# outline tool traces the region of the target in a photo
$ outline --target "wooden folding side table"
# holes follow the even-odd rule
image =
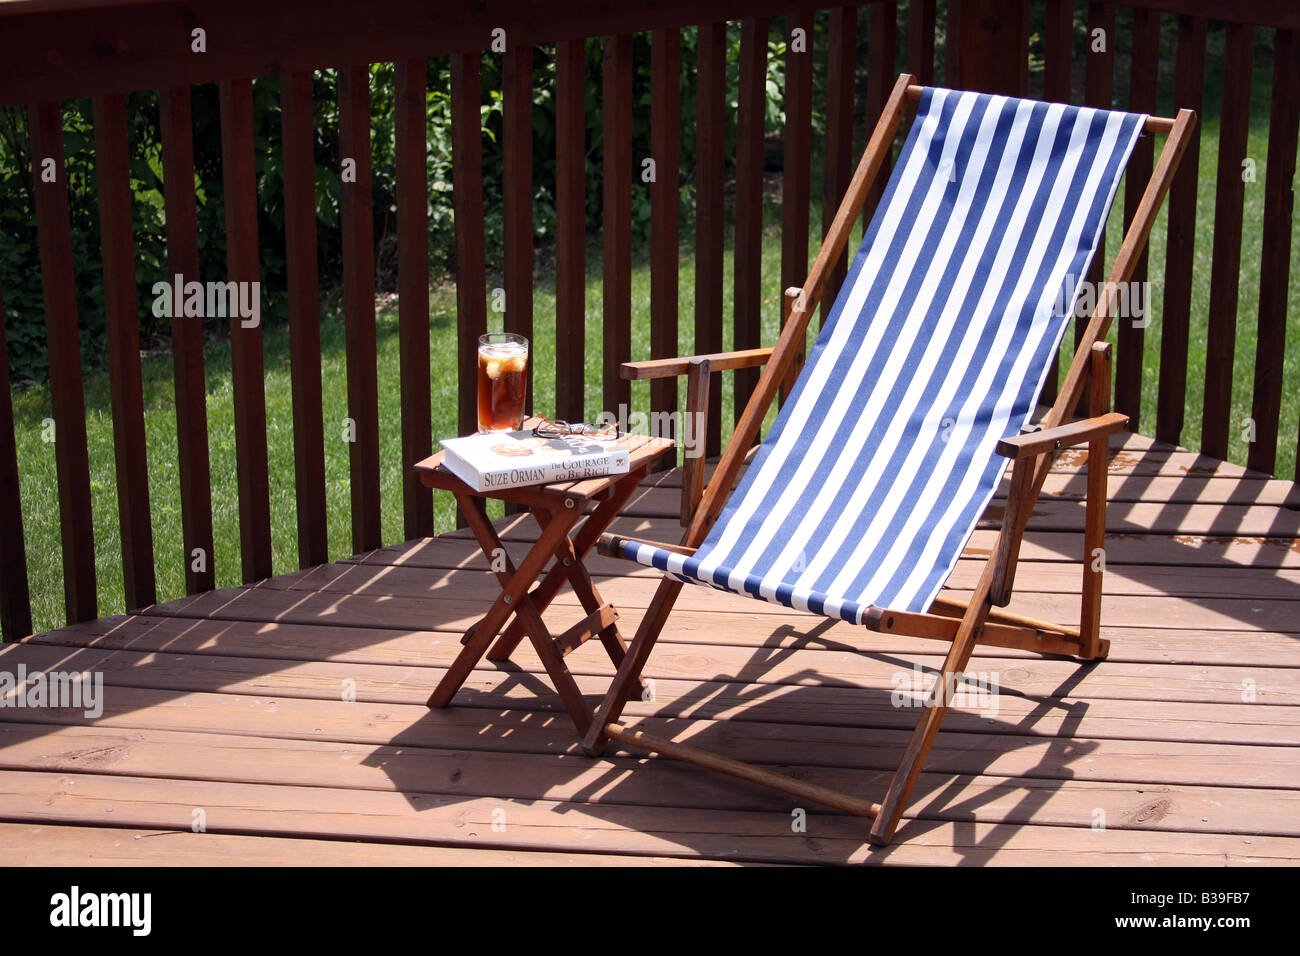
[[[507,660],[524,637],[529,638],[581,736],[587,732],[592,716],[563,658],[589,640],[597,636],[617,669],[628,647],[617,629],[617,610],[601,597],[582,561],[643,480],[651,464],[675,445],[670,439],[629,436],[630,467],[627,473],[582,480],[477,492],[445,468],[441,451],[414,466],[425,486],[451,491],[503,588],[483,618],[465,632],[462,649],[428,700],[429,707],[446,707],[485,652],[490,660]],[[486,514],[485,500],[490,497],[527,506],[540,526],[541,535],[516,569]],[[552,635],[540,616],[567,581],[588,614],[582,621],[560,634]],[[591,503],[597,503],[575,534],[570,534]],[[556,560],[539,583],[535,583],[552,557]]]

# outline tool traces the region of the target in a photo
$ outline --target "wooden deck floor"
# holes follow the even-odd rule
[[[93,721],[76,709],[0,709],[0,863],[584,864],[717,863],[1052,864],[1256,864],[1300,861],[1300,498],[1294,486],[1134,436],[1117,436],[1113,449],[1104,632],[1113,641],[1110,659],[1088,667],[1013,651],[980,650],[971,665],[998,688],[995,715],[969,706],[950,714],[892,847],[869,848],[865,821],[808,806],[805,833],[792,829],[791,799],[666,759],[616,752],[594,762],[580,754],[571,725],[526,644],[512,666],[482,665],[449,710],[430,712],[422,703],[459,645],[458,636],[485,608],[495,586],[466,532],[413,542],[244,588],[218,591],[46,634],[0,649],[0,671],[95,671],[105,675],[104,711]],[[687,588],[648,669],[657,700],[630,707],[629,722],[879,800],[917,714],[889,699],[914,667],[935,668],[944,644],[879,635],[700,588]],[[1027,534],[1012,610],[1077,623],[1083,454],[1071,452],[1058,463]],[[676,541],[676,471],[649,484],[614,528]],[[590,566],[631,633],[656,583],[652,572],[594,556]],[[612,674],[598,643],[569,658],[593,704]],[[950,583],[957,593],[971,586],[994,532],[978,530]],[[501,521],[507,543],[522,549],[536,532],[530,518]],[[547,616],[557,625],[579,619],[568,591]]]

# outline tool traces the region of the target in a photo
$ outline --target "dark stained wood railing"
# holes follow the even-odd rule
[[[651,200],[651,358],[672,358],[678,354],[679,219],[680,215],[681,117],[681,32],[675,29],[655,30],[652,37],[651,94],[651,113],[654,179],[649,187]],[[674,414],[680,405],[677,378],[663,378],[651,382],[651,411],[657,414]]]
[[[61,102],[93,95],[123,582],[128,608],[155,601],[154,564],[179,557],[154,553],[144,435],[124,93],[159,89],[168,276],[199,277],[190,87],[219,82],[229,281],[260,281],[251,78],[280,74],[298,564],[304,568],[329,559],[323,444],[337,425],[323,420],[312,110],[312,71],[338,68],[341,155],[353,164],[340,182],[352,549],[381,546],[380,462],[368,64],[394,62],[403,532],[408,538],[434,533],[433,502],[409,468],[432,447],[428,277],[426,62],[450,54],[457,304],[458,427],[473,429],[476,339],[489,324],[481,125],[483,56],[503,56],[503,150],[504,328],[534,337],[534,57],[542,46],[555,58],[555,408],[562,418],[584,418],[587,268],[586,168],[589,156],[604,169],[601,282],[602,402],[612,412],[631,398],[617,365],[632,356],[632,322],[648,305],[632,301],[632,196],[643,188],[650,198],[650,356],[674,356],[684,321],[699,352],[760,346],[765,310],[780,308],[762,297],[765,148],[769,39],[786,38],[780,268],[781,288],[801,285],[807,272],[811,206],[820,205],[823,233],[850,178],[860,137],[873,125],[900,68],[925,81],[1020,95],[1028,93],[1029,22],[1020,0],[950,0],[940,23],[935,0],[911,0],[905,18],[894,0],[838,7],[814,0],[660,0],[654,5],[561,5],[511,0],[438,11],[414,0],[362,7],[340,0],[278,4],[236,0],[78,6],[37,0],[0,13],[0,105],[28,104],[34,157],[52,159],[54,179],[34,181],[55,425],[66,617],[75,622],[97,614],[94,538],[67,189],[63,171]],[[1249,466],[1270,472],[1296,426],[1281,417],[1300,78],[1296,40],[1300,11],[1258,0],[1134,0],[1123,4],[1088,2],[1083,88],[1072,90],[1074,2],[1032,0],[1044,23],[1042,95],[1104,107],[1116,105],[1116,23],[1131,23],[1131,64],[1119,106],[1155,110],[1162,26],[1177,26],[1172,108],[1200,109],[1207,71],[1207,17],[1228,20],[1213,236],[1197,218],[1198,163],[1185,161],[1171,187],[1164,264],[1140,262],[1136,278],[1164,273],[1155,436],[1183,440],[1192,329],[1193,241],[1213,242],[1202,448],[1221,457],[1229,448],[1237,324],[1257,321]],[[190,594],[214,587],[213,528],[202,329],[176,314],[172,330],[185,588]],[[273,573],[262,330],[230,317],[242,578],[250,582]],[[1270,30],[1274,47],[1258,318],[1237,314],[1253,41]],[[8,640],[32,626],[7,361],[0,332],[0,624]],[[1141,427],[1144,329],[1119,323],[1115,403]],[[635,35],[650,34],[651,150],[633,154]],[[679,311],[679,198],[683,183],[694,184],[694,307]],[[601,149],[586,141],[587,43],[601,45]],[[727,20],[740,19],[739,86],[729,91],[726,67]],[[709,455],[721,449],[722,388],[710,395]],[[682,396],[667,379],[651,391],[651,410],[671,413]],[[733,313],[724,316],[724,266],[728,236],[733,237]],[[698,27],[694,70],[683,76],[683,27]],[[682,130],[682,83],[696,93],[695,130]],[[1134,182],[1144,182],[1154,144],[1146,138],[1133,159]],[[734,375],[734,407],[742,408],[755,376]],[[734,193],[729,193],[726,130],[734,118]],[[830,275],[824,303],[831,303],[845,271],[842,259]],[[813,135],[814,89],[827,124],[824,137]],[[694,168],[682,167],[683,135],[696,147]],[[193,29],[206,30],[206,52],[190,49]],[[1126,188],[1123,213],[1130,219],[1140,195]],[[814,156],[821,151],[821,192],[814,192]],[[496,30],[504,30],[506,50],[490,50]],[[936,35],[946,37],[939,71]],[[868,197],[864,223],[882,191]]]
[[[888,2],[875,5],[870,10],[870,43],[871,53],[867,66],[868,75],[866,129],[872,130],[880,118],[896,79],[897,31],[897,3]],[[882,195],[892,164],[887,160],[875,185],[868,192],[863,207],[864,228],[870,220]],[[933,73],[932,59],[921,64],[921,68]],[[906,69],[912,70],[910,63]],[[931,3],[924,4],[933,7]]]
[[[830,13],[830,40],[827,58],[826,95],[826,140],[824,146],[824,186],[822,198],[821,234],[823,238],[828,234],[841,200],[847,189],[855,164],[853,154],[853,104],[856,68],[857,18],[855,9],[838,8]],[[846,273],[848,249],[832,266],[821,305],[821,319],[824,324]],[[802,285],[803,278],[794,284]]]
[[[451,57],[451,84],[454,204],[458,280],[456,289],[458,320],[458,430],[462,435],[477,428],[475,397],[478,338],[487,331],[484,234],[480,111],[481,91],[481,54],[477,51],[455,54]]]
[[[263,341],[260,319],[256,324],[229,303],[235,293],[226,292],[229,317],[242,572],[245,584],[271,575],[272,560]],[[257,232],[257,212],[252,81],[243,78],[220,83],[220,103],[227,262],[229,280],[241,284],[259,282],[260,271]],[[354,498],[354,524],[359,510]],[[344,236],[348,235],[345,204]],[[373,311],[373,296],[368,297]]]
[[[186,319],[180,310],[175,310],[170,321],[175,397],[184,566],[187,593],[192,594],[212,589],[215,581],[212,508],[209,462],[203,334],[200,324]],[[160,93],[160,128],[165,189],[165,216],[168,277],[199,275],[199,262],[190,87],[174,86]]]
[[[350,164],[352,176],[342,175],[340,208],[343,243],[343,277],[347,359],[348,421],[346,433],[350,455],[350,476],[353,549],[358,552],[380,547],[379,438],[372,192],[369,68],[364,62],[340,69],[338,86],[340,143],[340,157],[346,169]]]
[[[586,47],[581,40],[563,40],[556,46],[556,412],[562,420],[581,421],[584,415],[586,230],[585,215],[586,137],[584,76]]]
[[[1297,140],[1300,129],[1300,51],[1295,30],[1279,30],[1275,36],[1273,81],[1267,157],[1255,377],[1251,416],[1257,427],[1256,440],[1250,445],[1247,466],[1268,473],[1274,472],[1283,384],[1282,369],[1286,335],[1290,256],[1294,218],[1294,185],[1297,159]],[[1300,481],[1300,441],[1296,449],[1296,478]]]
[[[624,33],[605,37],[603,43],[601,116],[602,120],[603,196],[602,244],[603,360],[603,407],[615,413],[622,407],[630,405],[630,383],[619,374],[619,365],[631,359],[631,328],[632,296],[631,285],[632,199],[633,37]]]
[[[328,561],[321,367],[319,359],[321,343],[320,328],[312,109],[312,73],[300,72],[281,74],[281,106],[285,217],[286,273],[289,295],[289,322],[299,567],[304,568]],[[399,99],[398,136],[402,135],[402,113]],[[404,309],[415,305],[403,294],[401,302]]]
[[[716,134],[725,125],[725,23],[709,23],[700,25],[697,40],[697,128],[695,270],[695,349],[698,354],[712,354],[723,350],[723,264],[725,233],[724,192],[725,153],[723,137]],[[719,455],[721,446],[721,389],[710,389],[707,419],[706,453],[710,456]]]
[[[138,327],[138,298],[136,289],[127,126],[126,100],[124,94],[112,94],[94,99],[95,155],[102,241],[105,312],[115,453],[124,589],[128,606],[145,606],[156,602],[155,576]]]
[[[432,491],[420,482],[412,466],[432,453],[432,427],[428,284],[429,268],[427,234],[428,223],[426,63],[424,59],[399,61],[396,72],[395,131],[398,250],[399,316],[399,367],[401,397],[402,471],[404,534],[408,539],[434,534]],[[521,145],[518,114],[519,84],[527,86],[531,71],[531,48],[511,55],[510,64],[526,58],[529,68],[517,65],[507,74],[507,184],[516,175],[523,186],[513,185],[506,197],[508,235],[506,269],[516,285],[507,285],[507,299],[516,298],[518,330],[531,337],[531,283],[520,281],[520,274],[531,275],[531,241],[524,260],[518,236],[525,231],[531,239],[531,200],[521,208],[520,189],[531,191],[531,168]],[[526,143],[531,147],[531,127]]]
[[[1250,71],[1253,58],[1254,26],[1229,22],[1226,33],[1224,65],[1225,80],[1220,114],[1219,155],[1214,219],[1213,254],[1202,425],[1201,446],[1206,453],[1222,458],[1227,454],[1237,318],[1237,304],[1240,280],[1242,225],[1245,190],[1242,162],[1245,157],[1249,130]]]
[[[813,58],[807,54],[814,37],[814,16],[804,13],[787,18],[786,31],[787,48],[784,98],[785,124],[783,135],[781,290],[799,287],[806,279],[808,271],[811,190]],[[801,352],[795,359],[795,367],[802,366],[803,356]],[[720,389],[710,389],[711,397],[715,393],[720,397]],[[782,308],[783,326],[788,316]]]
[[[1138,8],[1133,11],[1134,20],[1131,41],[1130,78],[1127,108],[1131,111],[1152,114],[1157,112],[1157,87],[1160,39],[1160,15],[1150,9]],[[1117,322],[1118,354],[1114,378],[1114,410],[1129,416],[1131,429],[1136,431],[1140,426],[1144,335],[1145,325],[1134,321]],[[1125,177],[1123,213],[1126,230],[1136,214],[1154,164],[1154,136],[1142,136],[1134,146]],[[1148,251],[1145,245],[1135,261],[1131,282],[1145,283],[1148,278]]]
[[[1043,89],[1043,98],[1050,101],[1065,102],[1070,101],[1074,13],[1072,0],[1047,0],[1045,11]],[[1053,403],[1057,394],[1057,385],[1059,377],[1059,357],[1053,359],[1042,394],[1042,402]]]
[[[1178,442],[1182,434],[1185,412],[1188,352],[1193,284],[1193,258],[1189,255],[1177,255],[1167,258],[1162,313],[1160,376],[1158,389],[1156,435],[1163,441]],[[1176,106],[1193,110],[1200,116],[1202,111],[1205,64],[1206,21],[1203,17],[1179,16],[1174,97]],[[1191,250],[1195,241],[1199,163],[1183,162],[1176,173],[1168,194],[1167,248]],[[1201,123],[1191,131],[1187,154],[1196,158],[1200,155]]]
[[[46,324],[60,516],[66,615],[69,622],[95,618],[97,605],[88,451],[73,259],[60,104],[49,100],[37,103],[28,113],[35,182],[35,201]]]
[[[741,32],[737,121],[735,151],[733,306],[733,348],[739,350],[761,347],[762,317],[761,290],[762,285],[763,185],[766,68],[768,57],[768,21],[764,18],[743,21]],[[758,381],[758,369],[741,369],[734,373],[734,414],[738,421]]]
[[[0,618],[0,632],[7,640],[30,633],[32,629],[28,571],[24,543],[24,535],[10,378],[4,322],[4,305],[3,288],[0,284],[0,544]]]

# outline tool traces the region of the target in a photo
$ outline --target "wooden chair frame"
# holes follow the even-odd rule
[[[1128,417],[1109,412],[1110,354],[1106,339],[1118,286],[1130,279],[1196,121],[1195,113],[1183,108],[1174,119],[1148,117],[1143,134],[1167,133],[1166,141],[1056,399],[1041,428],[998,442],[997,451],[1013,461],[1010,488],[997,547],[985,566],[969,603],[938,598],[928,614],[871,609],[864,624],[871,630],[949,641],[950,649],[882,803],[875,803],[823,788],[697,748],[654,737],[619,723],[619,718],[684,583],[667,575],[659,586],[582,743],[587,754],[599,755],[610,739],[717,770],[872,819],[869,841],[880,846],[890,842],[943,720],[957,681],[977,644],[1019,648],[1092,660],[1106,656],[1109,644],[1098,633],[1102,572],[1097,550],[1104,546],[1109,436],[1125,427]],[[656,545],[691,555],[698,548],[721,513],[772,400],[787,391],[798,371],[807,327],[872,184],[880,173],[909,104],[918,102],[922,89],[908,73],[899,76],[804,286],[786,290],[783,299],[783,330],[773,348],[623,364],[620,374],[633,380],[687,375],[689,410],[702,414],[707,407],[711,372],[763,365],[761,378],[707,487],[702,459],[688,460],[684,473],[682,519],[687,528],[681,545]],[[1010,601],[1020,545],[1028,518],[1057,451],[1082,444],[1088,445],[1084,570],[1080,628],[1074,629],[999,610]],[[603,553],[620,555],[624,536],[605,534],[597,545]],[[1069,422],[1087,390],[1089,418]]]

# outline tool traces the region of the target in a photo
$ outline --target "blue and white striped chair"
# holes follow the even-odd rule
[[[583,745],[595,755],[609,738],[686,759],[873,818],[872,842],[888,843],[975,642],[1096,658],[1108,650],[1098,633],[1101,576],[1097,561],[1085,561],[1081,627],[1069,628],[993,610],[1009,601],[1019,541],[1054,451],[1069,445],[1089,444],[1088,514],[1085,555],[1103,546],[1107,439],[1128,420],[1109,411],[1109,354],[1104,342],[1114,290],[1128,281],[1195,117],[1185,110],[1174,120],[912,85],[907,75],[900,78],[806,284],[785,294],[787,322],[774,349],[624,365],[627,378],[689,375],[688,403],[702,414],[712,371],[765,364],[764,374],[698,507],[684,506],[692,521],[681,546],[606,534],[601,550],[663,571],[666,575]],[[682,584],[699,584],[886,631],[952,641],[944,669],[883,804],[852,798],[639,732],[617,721]],[[1130,153],[1144,130],[1171,134],[1045,428],[1023,435],[1090,266]],[[911,98],[917,114],[864,239],[806,363],[737,487],[731,490],[779,384],[792,374],[811,314]],[[1001,481],[1008,460],[1015,464],[998,547],[969,602],[946,601],[938,595]],[[1067,424],[1091,382],[1090,418]],[[685,494],[698,490],[702,468],[689,463]]]

